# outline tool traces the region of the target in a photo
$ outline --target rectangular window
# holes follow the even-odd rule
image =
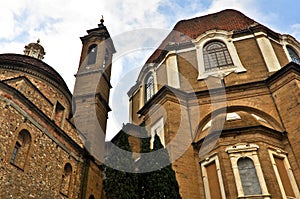
[[[222,199],[221,193],[220,186],[217,173],[216,164],[214,160],[213,162],[208,165],[205,166],[205,167],[207,174],[209,189],[211,198],[216,199]]]
[[[206,199],[224,199],[226,198],[223,183],[220,167],[217,155],[213,155],[212,157],[208,158],[201,162],[200,161],[202,173]]]
[[[277,180],[282,196],[282,198],[300,198],[300,193],[295,179],[291,168],[287,157],[286,154],[288,154],[280,149],[275,149],[277,150],[269,150],[269,153],[270,157]]]
[[[276,164],[281,181],[283,185],[283,186],[286,196],[295,197],[295,195],[293,191],[291,183],[289,179],[288,174],[284,165],[284,160],[283,158],[274,156],[274,160]]]

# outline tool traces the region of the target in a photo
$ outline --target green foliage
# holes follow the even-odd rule
[[[156,155],[150,156],[146,156],[151,158],[150,159],[142,161],[143,155],[141,158],[142,164],[139,166],[150,166],[148,169],[155,168],[155,170],[147,173],[143,173],[139,174],[139,182],[140,198],[147,199],[160,199],[164,198],[169,199],[177,199],[181,198],[179,192],[179,187],[176,179],[175,174],[170,163],[168,151],[164,148],[160,141],[160,138],[155,134],[153,150],[152,148],[151,152],[161,150],[157,153],[150,153]],[[150,140],[145,140],[142,143],[142,151],[146,152],[151,150],[149,145]],[[156,170],[159,166],[165,164],[169,164],[163,168]]]
[[[116,140],[113,144],[117,146],[123,150],[116,150],[113,148],[111,148],[106,157],[105,161],[105,165],[110,165],[114,165],[114,168],[109,167],[105,166],[105,178],[103,183],[103,187],[105,192],[108,199],[138,199],[138,180],[136,174],[123,171],[122,165],[126,165],[126,167],[134,169],[134,161],[131,156],[131,153],[127,153],[124,151],[130,151],[130,146],[128,140],[128,135],[124,132],[121,131],[118,135],[115,140]]]
[[[106,159],[106,163],[110,163],[114,162],[117,169],[113,169],[109,167],[105,166],[105,172],[104,189],[108,199],[134,199],[138,198],[143,199],[179,199],[180,197],[178,184],[176,180],[175,173],[172,168],[171,164],[167,164],[165,163],[170,163],[168,151],[162,145],[158,136],[156,134],[155,138],[153,150],[150,150],[150,138],[141,138],[141,155],[139,161],[135,162],[131,157],[127,157],[129,153],[120,154],[120,150],[112,150]],[[115,140],[114,144],[124,150],[130,151],[130,146],[128,142],[128,136],[125,132],[121,132]],[[141,171],[148,170],[155,170],[150,172],[142,173],[131,173],[118,170],[118,164],[120,165],[125,164],[133,168],[132,171],[133,172],[137,169]],[[166,166],[163,168],[159,167],[163,162]],[[143,130],[141,133],[147,134]],[[154,152],[159,150],[159,153]]]

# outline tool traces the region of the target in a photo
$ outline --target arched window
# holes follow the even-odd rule
[[[97,45],[95,44],[93,44],[89,47],[88,52],[88,65],[93,64],[97,63],[96,62],[97,52]]]
[[[248,195],[257,195],[262,194],[262,193],[259,181],[257,175],[255,167],[253,162],[252,159],[248,158],[249,157],[243,158],[243,157],[239,159],[237,163],[240,177],[242,184],[243,191],[245,196]]]
[[[71,179],[72,171],[72,167],[70,163],[66,163],[64,167],[63,173],[62,176],[62,181],[61,185],[60,190],[61,193],[67,196],[68,195]]]
[[[294,51],[291,47],[287,46],[287,49],[290,57],[292,61],[298,64],[300,64],[300,59],[298,55],[295,50]]]
[[[31,137],[30,133],[26,130],[21,130],[18,135],[10,160],[10,163],[22,169],[24,169],[24,168],[27,158],[31,142]]]
[[[146,79],[145,88],[145,100],[148,101],[154,94],[154,80],[153,75],[148,75]]]
[[[64,116],[65,109],[62,104],[57,101],[55,107],[55,109],[53,115],[53,119],[58,126],[62,127]]]
[[[234,64],[233,63],[227,48],[225,44],[223,42],[217,41],[213,41],[208,43],[203,47],[203,49],[204,67],[206,71],[221,67],[231,66]]]

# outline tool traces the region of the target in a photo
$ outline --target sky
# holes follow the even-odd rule
[[[46,53],[44,61],[58,71],[65,80],[72,93],[75,80],[74,75],[77,71],[82,45],[79,37],[86,35],[86,30],[96,28],[103,14],[107,29],[115,43],[117,53],[114,57],[111,80],[113,88],[110,97],[110,105],[113,111],[109,113],[109,118],[107,130],[108,140],[122,127],[122,123],[128,122],[128,98],[126,94],[129,89],[135,82],[139,70],[158,45],[179,20],[187,19],[220,11],[229,8],[239,10],[247,16],[279,33],[290,34],[300,41],[300,19],[299,14],[300,0],[184,0],[150,0],[146,1],[130,0],[87,0],[83,1],[73,0],[0,0],[0,53],[14,53],[23,54],[24,46],[39,39],[41,40],[40,44],[45,48]]]

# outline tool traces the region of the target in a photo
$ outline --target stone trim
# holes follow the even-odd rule
[[[285,167],[292,186],[293,191],[296,197],[294,198],[300,198],[300,192],[293,174],[293,172],[288,160],[287,156],[287,152],[277,148],[271,148],[268,150],[271,161],[276,177],[280,190],[283,199],[292,199],[295,197],[290,197],[286,196],[285,192],[280,176],[275,162],[274,157],[275,156],[283,158]]]
[[[175,54],[171,54],[167,57],[166,62],[167,80],[167,84],[172,87],[176,88],[180,88],[180,80],[178,68],[178,64],[177,55]]]
[[[218,178],[219,183],[220,185],[220,189],[222,197],[222,199],[226,199],[225,188],[224,190],[224,185],[221,172],[220,165],[219,161],[218,156],[217,154],[213,154],[212,156],[206,158],[202,161],[200,162],[202,173],[202,177],[204,185],[205,194],[205,198],[207,199],[211,199],[209,185],[208,181],[208,177],[205,166],[208,165],[214,161],[215,161]]]
[[[247,157],[251,159],[253,162],[255,166],[256,171],[259,183],[261,188],[262,194],[256,196],[262,196],[262,198],[266,199],[270,199],[270,194],[268,191],[261,166],[259,160],[257,153],[258,148],[259,150],[259,146],[255,144],[254,144],[239,143],[232,146],[228,146],[225,150],[229,155],[230,158],[233,171],[237,189],[238,194],[238,198],[240,198],[249,197],[244,195],[242,184],[240,177],[240,176],[237,163],[239,159],[243,157]]]
[[[292,48],[298,55],[300,58],[300,43],[291,36],[289,35],[283,35],[282,38],[281,43],[283,46],[284,52],[285,52],[287,57],[290,63],[292,60],[287,49],[287,46],[293,47]]]
[[[264,59],[269,72],[273,72],[279,70],[281,67],[277,58],[276,54],[268,37],[266,33],[260,32],[256,32],[258,33],[254,33],[255,37]]]
[[[150,143],[150,148],[153,149],[153,146],[155,134],[157,134],[159,137],[161,141],[161,143],[164,147],[166,146],[165,142],[164,127],[164,119],[163,117],[159,119],[152,125],[151,124],[150,133],[151,138]],[[158,129],[162,130],[158,132],[155,131]]]
[[[142,76],[140,87],[139,85],[140,89],[140,94],[139,98],[140,96],[139,103],[139,109],[141,109],[147,102],[153,98],[153,96],[157,93],[158,89],[157,80],[156,70],[153,68],[152,68],[148,70],[143,77]],[[145,86],[146,84],[145,80],[146,82],[146,77],[150,77],[149,76],[150,73],[153,77],[154,88],[154,92],[152,97],[146,101],[146,96],[145,92],[146,90]]]
[[[204,79],[210,76],[218,77],[222,78],[232,72],[238,73],[242,72],[246,72],[246,70],[243,66],[240,60],[236,49],[233,43],[232,38],[232,32],[225,31],[221,30],[211,30],[206,32],[201,35],[196,39],[193,42],[195,43],[196,49],[196,53],[198,64],[198,69],[199,73],[198,76],[198,80]],[[230,67],[222,68],[211,71],[205,71],[204,64],[203,53],[203,49],[204,45],[213,40],[218,40],[224,43],[226,46],[231,57],[234,66]]]

